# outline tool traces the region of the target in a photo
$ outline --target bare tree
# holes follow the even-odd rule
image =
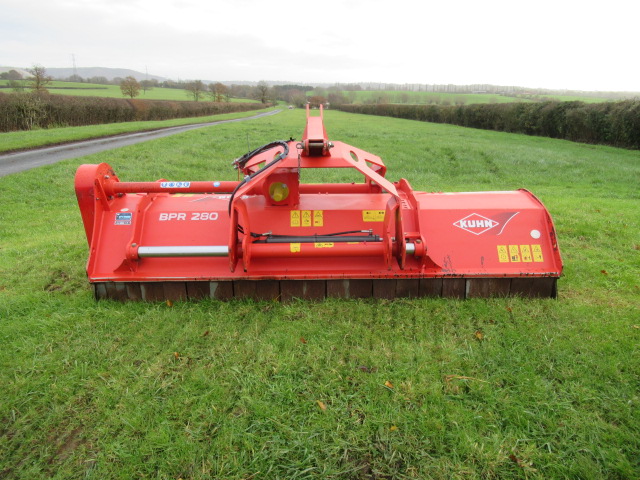
[[[121,81],[120,86],[121,91],[123,95],[128,97],[133,98],[139,95],[141,86],[139,82],[135,78],[131,76],[127,76],[124,80]]]
[[[46,92],[47,90],[46,86],[52,81],[52,78],[46,74],[46,68],[40,65],[33,65],[32,69],[28,69],[28,72],[33,76],[29,78],[29,85],[32,90],[38,92]]]
[[[257,85],[256,89],[256,93],[257,99],[258,99],[262,102],[261,103],[265,104],[268,102],[269,96],[269,88],[268,84],[264,81],[260,81]]]
[[[143,93],[145,93],[153,88],[154,84],[155,83],[151,80],[143,80],[140,82],[140,86],[143,91]]]
[[[217,83],[209,85],[209,94],[214,102],[222,102],[224,97],[226,99],[228,92],[228,87],[218,81]]]
[[[197,80],[192,82],[187,83],[185,87],[186,92],[192,97],[195,102],[199,101],[207,89],[205,85],[201,80]]]

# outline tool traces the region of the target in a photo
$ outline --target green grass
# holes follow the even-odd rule
[[[355,103],[364,103],[368,102],[381,103],[420,104],[461,105],[484,103],[499,103],[528,102],[546,100],[571,101],[582,101],[588,103],[598,103],[612,100],[607,98],[584,96],[546,95],[528,95],[508,96],[497,94],[472,94],[450,93],[399,91],[356,91],[346,92],[342,94]],[[314,92],[306,92],[310,97]]]
[[[382,103],[432,104],[448,104],[452,105],[459,104],[490,103],[508,103],[528,100],[505,96],[497,94],[460,94],[448,93],[401,91],[361,91],[341,92],[355,103],[375,102]],[[311,96],[314,92],[306,92]]]
[[[80,163],[108,161],[123,181],[167,179],[185,180],[236,179],[228,161],[247,150],[247,133],[252,147],[280,138],[299,137],[304,127],[304,111],[286,111],[276,116],[240,124],[216,126],[0,178],[0,382],[0,478],[154,478],[459,479],[522,478],[628,479],[640,477],[640,319],[638,313],[640,255],[638,215],[640,152],[561,141],[330,111],[324,113],[328,135],[379,155],[388,163],[390,179],[408,178],[416,190],[460,191],[529,188],[544,201],[555,220],[565,265],[557,300],[498,299],[461,301],[440,299],[297,302],[289,304],[243,301],[158,304],[94,302],[84,274],[87,246],[73,191],[73,174]]]
[[[245,117],[254,115],[271,109],[264,109],[245,112],[241,112],[200,117],[195,117],[158,121],[128,122],[75,127],[65,127],[24,131],[0,133],[0,152],[7,152],[70,142],[134,132],[145,131],[161,128]]]
[[[129,98],[122,94],[121,90],[119,85],[107,85],[57,81],[53,81],[47,86],[47,90],[52,94],[75,96],[90,96],[112,98]],[[155,87],[145,92],[141,90],[137,99],[158,100],[188,101],[192,99],[191,95],[183,89],[175,89],[169,88]],[[253,102],[256,100],[231,98],[231,102]],[[0,80],[0,85],[7,85],[9,80]],[[11,93],[11,90],[3,89],[1,91],[5,93]]]

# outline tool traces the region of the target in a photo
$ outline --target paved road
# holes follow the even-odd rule
[[[37,167],[87,155],[172,135],[199,128],[226,123],[237,122],[278,114],[282,110],[275,110],[268,112],[241,118],[165,128],[148,132],[142,132],[120,135],[114,137],[102,138],[71,143],[57,146],[40,148],[21,152],[0,155],[0,177]]]

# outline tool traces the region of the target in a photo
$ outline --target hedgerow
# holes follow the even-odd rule
[[[40,93],[24,93],[6,94],[0,93],[0,132],[67,126],[76,126],[135,121],[164,120],[178,118],[204,116],[253,110],[264,108],[262,103],[227,103],[125,99],[118,99],[95,97],[80,97],[44,94]]]
[[[640,149],[640,100],[626,100],[625,101],[588,104],[577,101],[568,102],[552,101],[533,103],[478,104],[462,106],[414,105],[381,104],[375,105],[341,105],[336,108],[347,112],[386,116],[438,123],[445,123],[474,128],[493,130],[564,139],[579,142],[610,145],[623,148]]]

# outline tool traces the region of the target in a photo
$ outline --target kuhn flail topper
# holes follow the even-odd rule
[[[199,298],[316,299],[327,297],[397,297],[440,296],[461,298],[499,296],[555,297],[562,264],[552,220],[542,203],[527,190],[472,193],[431,193],[414,191],[405,179],[393,183],[385,178],[386,168],[379,157],[343,143],[329,141],[323,123],[323,112],[312,117],[307,109],[307,124],[301,141],[276,141],[255,150],[234,161],[245,177],[240,181],[185,181],[121,182],[108,164],[80,165],[75,178],[75,188],[90,249],[86,272],[98,299],[167,300]],[[300,184],[301,169],[348,168],[357,170],[365,180],[361,183]]]

